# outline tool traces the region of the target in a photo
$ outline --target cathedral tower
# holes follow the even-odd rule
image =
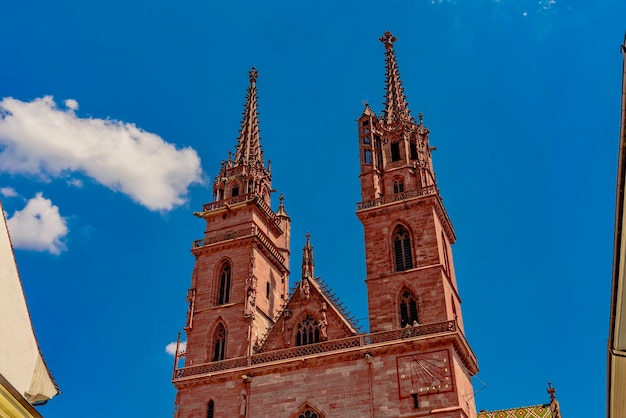
[[[257,71],[253,67],[249,74],[250,79],[240,132],[234,155],[229,153],[213,183],[213,202],[204,205],[202,211],[194,214],[206,221],[205,237],[193,243],[192,252],[196,259],[192,277],[192,285],[188,292],[187,339],[186,366],[250,355],[256,339],[264,334],[271,324],[288,293],[289,245],[290,221],[284,209],[282,195],[277,213],[270,208],[271,168],[264,161],[260,142],[257,106]]]
[[[463,333],[463,327],[459,296],[450,246],[455,240],[453,228],[442,202],[434,171],[428,130],[420,113],[417,120],[412,117],[404,94],[394,49],[395,36],[388,31],[380,39],[385,48],[386,62],[386,78],[384,112],[378,117],[367,104],[358,122],[358,135],[360,155],[360,172],[362,201],[357,205],[357,215],[364,226],[368,299],[370,327],[372,333],[450,321]],[[453,370],[457,399],[445,401],[450,405],[460,405],[470,414],[474,409],[471,381],[474,371],[453,360],[455,366]],[[441,342],[433,338],[431,348],[422,345],[422,351],[428,352]],[[451,347],[451,358],[455,358],[455,348]]]

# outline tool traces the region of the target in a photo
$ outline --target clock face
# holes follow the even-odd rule
[[[422,395],[445,392],[453,390],[451,368],[448,349],[400,357],[396,358],[399,383],[400,397],[403,398],[408,397],[414,394]]]

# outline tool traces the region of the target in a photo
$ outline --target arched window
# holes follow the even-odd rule
[[[405,271],[413,268],[413,263],[412,259],[410,238],[407,230],[401,226],[399,226],[394,230],[393,242],[396,271]]]
[[[416,299],[410,290],[405,288],[401,291],[400,298],[400,323],[401,327],[405,327],[407,325],[414,325],[415,323],[419,323],[418,319],[417,308],[417,303]]]
[[[306,402],[299,407],[295,414],[291,415],[291,418],[324,418],[324,415],[317,410]]]
[[[207,418],[214,418],[214,401],[212,400],[210,400],[208,404],[207,411]]]
[[[226,330],[223,324],[221,322],[217,327],[214,334],[213,345],[213,361],[219,361],[224,360],[225,356],[226,334]]]
[[[317,412],[310,408],[306,408],[305,410],[301,412],[298,416],[298,418],[320,418],[320,416]]]
[[[231,273],[231,267],[229,263],[225,263],[220,270],[219,277],[219,287],[217,304],[225,304],[229,302],[230,295]]]
[[[394,194],[400,193],[404,191],[404,187],[403,180],[402,178],[397,178],[393,180],[393,186]]]
[[[400,144],[397,142],[392,142],[391,145],[391,160],[392,162],[401,160],[400,159]]]
[[[240,185],[236,184],[232,187],[231,196],[234,197],[235,197],[239,195],[239,186]]]
[[[296,346],[299,346],[317,343],[320,341],[320,333],[317,321],[312,316],[307,314],[305,318],[298,324],[296,336]]]

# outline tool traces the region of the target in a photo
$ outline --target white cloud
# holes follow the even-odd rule
[[[170,355],[174,356],[176,351],[176,347],[177,343],[176,342],[172,342],[168,344],[167,344],[165,348],[166,353]],[[186,349],[186,342],[181,342],[179,348],[179,354],[184,352]]]
[[[192,148],[178,149],[155,134],[144,131],[133,124],[119,121],[77,117],[73,111],[78,108],[78,104],[73,98],[66,101],[67,110],[59,109],[50,95],[30,102],[24,102],[11,98],[5,98],[0,101],[0,170],[15,174],[33,174],[45,177],[57,177],[72,172],[81,172],[113,190],[119,190],[150,210],[168,210],[185,202],[188,187],[192,183],[201,181],[200,159]]]
[[[13,245],[16,248],[26,249],[40,251],[47,251],[53,254],[58,254],[65,249],[65,245],[63,241],[69,230],[68,230],[65,219],[60,216],[58,207],[52,204],[51,200],[44,198],[40,192],[35,197],[29,200],[21,211],[16,211],[7,221]]]
[[[0,190],[0,194],[6,197],[13,197],[18,196],[18,193],[13,188],[9,187],[1,187]]]
[[[78,110],[79,106],[77,101],[73,99],[67,99],[65,102],[66,107],[72,110]]]

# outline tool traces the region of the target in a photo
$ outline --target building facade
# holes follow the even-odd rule
[[[205,237],[192,243],[195,263],[187,299],[186,347],[179,343],[172,380],[178,391],[174,415],[178,418],[249,417],[317,418],[346,417],[413,417],[426,416],[444,418],[477,417],[471,378],[478,372],[477,360],[466,338],[451,249],[456,236],[441,199],[433,164],[429,133],[420,113],[417,119],[412,117],[403,90],[394,49],[395,37],[387,31],[380,40],[384,44],[386,65],[384,112],[378,117],[367,104],[357,123],[362,201],[357,204],[357,215],[364,227],[370,333],[362,333],[321,281],[314,274],[313,246],[307,234],[298,280],[289,294],[290,254],[290,221],[281,195],[276,212],[270,207],[271,167],[265,163],[260,144],[257,110],[257,71],[252,68],[240,134],[234,154],[229,153],[214,181],[212,201],[195,214],[206,221]]]

